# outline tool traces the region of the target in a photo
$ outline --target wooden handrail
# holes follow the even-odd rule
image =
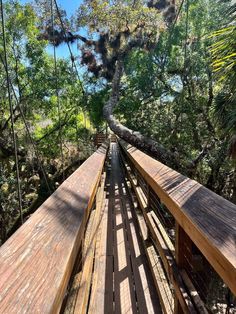
[[[119,142],[127,157],[145,180],[158,196],[163,204],[167,207],[177,222],[201,252],[230,289],[236,296],[236,206],[230,202],[209,190],[197,182],[186,177],[166,166],[125,142],[121,139]]]
[[[77,169],[45,202],[25,223],[0,249],[0,312],[9,314],[18,313],[58,313],[60,309],[72,271],[75,260],[83,238],[86,221],[92,206],[100,180],[107,152],[107,145],[104,144]]]

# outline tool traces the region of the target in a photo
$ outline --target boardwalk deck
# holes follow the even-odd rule
[[[120,154],[118,143],[111,142],[108,158],[107,153],[108,144],[103,145],[77,170],[58,189],[0,249],[0,314],[39,313],[50,314],[59,313],[70,314],[119,313],[177,313],[179,308],[181,313],[207,313],[204,300],[194,284],[198,284],[185,266],[184,259],[190,262],[197,248],[201,253],[200,257],[209,260],[211,266],[219,269],[218,273],[235,293],[235,281],[235,241],[235,206],[199,185],[198,183],[182,176],[141,152],[121,142],[121,150],[125,154]],[[158,196],[175,218],[176,228],[175,246],[171,243],[167,232],[153,207],[153,202],[159,203]],[[221,240],[224,245],[217,246],[218,241],[224,234],[227,241]],[[217,231],[213,224],[218,219],[221,223]],[[220,304],[226,305],[225,293]],[[200,272],[192,262],[194,273]],[[204,191],[205,199],[200,196],[200,191]],[[193,252],[191,238],[196,247]],[[201,223],[208,228],[199,227]],[[187,187],[190,181],[190,193]],[[212,238],[214,234],[218,234],[216,238]],[[193,198],[192,202],[187,198]]]
[[[111,164],[107,174],[106,198],[101,213],[101,220],[96,238],[96,245],[94,255],[94,265],[92,282],[88,307],[83,313],[95,313],[162,313],[157,294],[145,253],[136,218],[133,205],[126,187],[124,177],[120,163],[118,148],[117,143],[111,143],[110,154],[110,158]],[[70,311],[65,312],[77,313],[75,308]],[[83,301],[77,298],[77,304]],[[80,295],[78,290],[78,296]]]

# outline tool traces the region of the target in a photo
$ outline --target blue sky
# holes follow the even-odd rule
[[[68,17],[69,17],[74,14],[76,10],[83,1],[81,0],[57,0],[58,5],[67,12]],[[60,57],[68,57],[69,55],[69,53],[68,48],[66,44],[61,44],[57,49],[57,56]],[[73,54],[75,55],[78,53],[77,50],[76,44],[75,44],[71,46],[72,48]],[[31,0],[20,0],[21,3],[27,3],[32,2]],[[49,53],[53,54],[53,47],[49,47],[48,50]]]
[[[57,0],[58,5],[59,5],[64,9],[65,9],[67,13],[69,16],[73,14],[82,2],[81,0]]]
[[[65,9],[67,13],[69,16],[72,15],[82,2],[82,0],[57,0],[58,5],[59,5],[64,9]],[[32,2],[31,0],[20,0],[21,3],[27,3]]]

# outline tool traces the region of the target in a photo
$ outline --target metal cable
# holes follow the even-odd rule
[[[14,98],[15,96],[16,105],[13,111],[15,112],[17,108],[18,108],[24,124],[25,126],[26,132],[30,141],[31,145],[32,145],[38,162],[44,178],[46,184],[49,192],[51,194],[52,192],[46,174],[46,172],[42,163],[40,157],[37,147],[36,142],[35,144],[34,140],[31,135],[29,128],[27,124],[26,118],[23,111],[19,100],[14,89],[13,84],[10,77],[9,76],[10,85],[13,92]],[[6,71],[6,65],[0,53],[0,58],[3,65]]]
[[[55,34],[54,25],[55,27],[54,13],[53,8],[54,10],[53,1],[54,0],[51,0],[51,22],[52,26],[53,44],[53,48],[54,54],[53,52],[54,64],[54,75],[56,86],[57,108],[58,110],[59,134],[60,148],[60,150],[62,166],[62,170],[63,182],[65,178],[64,169],[64,162],[63,145],[61,119],[61,107],[59,93],[58,78],[59,72],[58,74],[57,59],[56,51],[55,38]]]
[[[168,51],[170,47],[171,43],[170,42],[174,33],[174,31],[177,21],[182,10],[183,6],[185,0],[182,0],[182,1],[179,8],[174,21],[172,25],[171,24],[170,32],[169,36],[167,40],[166,51]],[[162,66],[162,73],[163,73],[165,65],[166,65],[167,59],[167,54],[165,54],[164,60]]]
[[[184,53],[184,67],[186,71],[187,54],[187,42],[188,38],[189,26],[189,0],[186,0],[186,18],[185,33],[185,38]]]
[[[0,0],[1,8],[1,14],[2,34],[3,44],[4,54],[6,69],[7,84],[8,96],[9,107],[11,116],[11,122],[12,138],[14,145],[15,164],[16,168],[17,189],[19,207],[21,223],[23,224],[22,200],[21,182],[20,178],[19,167],[18,152],[18,148],[15,131],[14,118],[14,113],[12,101],[11,96],[10,77],[9,75],[8,60],[6,42],[5,26],[4,11],[3,4],[3,0]]]
[[[88,107],[87,98],[88,97],[86,91],[85,91],[79,74],[78,69],[75,62],[75,58],[72,51],[71,47],[67,39],[67,32],[62,18],[61,15],[58,4],[57,5],[57,0],[53,0],[55,4],[56,9],[58,17],[60,22],[64,37],[66,43],[70,54],[72,65],[72,70],[74,67],[76,75],[80,85],[82,93],[84,97],[85,106],[86,108]],[[76,125],[76,129],[77,131],[77,127]],[[76,123],[77,125],[77,120]]]
[[[58,5],[56,0],[52,0],[50,1],[54,1],[57,12],[60,22],[64,36],[65,40],[66,43],[70,54],[72,64],[72,68],[73,66],[77,75],[77,77],[81,87],[83,95],[87,95],[86,94],[84,90],[83,85],[81,81],[77,67],[75,62],[75,58],[72,51],[68,41],[66,40],[67,38],[66,33],[67,35],[67,32],[63,21],[61,15]]]

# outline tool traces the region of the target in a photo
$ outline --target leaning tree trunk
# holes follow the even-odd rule
[[[108,101],[104,106],[103,111],[104,117],[112,131],[121,138],[137,148],[142,150],[146,152],[154,157],[163,163],[176,169],[180,171],[181,167],[180,162],[176,156],[165,148],[159,143],[145,136],[138,132],[132,130],[128,128],[123,125],[114,117],[113,112],[119,100],[120,84],[121,77],[123,73],[123,65],[122,61],[117,61],[116,68],[112,83],[112,89],[110,97]]]

